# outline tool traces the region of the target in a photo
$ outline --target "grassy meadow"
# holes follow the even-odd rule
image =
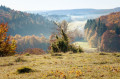
[[[90,53],[97,52],[97,48],[91,48],[88,42],[75,42],[74,45],[82,47],[82,48],[85,52]]]
[[[120,79],[120,54],[118,53],[113,53],[115,54],[109,53],[79,53],[73,54],[69,52],[65,54],[64,53],[60,54],[58,55],[60,56],[51,56],[51,54],[39,55],[31,55],[27,54],[23,55],[16,55],[8,57],[0,57],[0,79]],[[22,67],[26,67],[31,69],[33,71],[26,73],[20,73],[16,72]]]

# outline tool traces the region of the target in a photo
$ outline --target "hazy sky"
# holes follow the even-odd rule
[[[118,7],[120,7],[120,0],[0,0],[0,5],[4,5],[13,9],[18,10],[24,11],[29,10],[49,10],[64,9],[76,9],[87,8],[102,9],[108,9]]]

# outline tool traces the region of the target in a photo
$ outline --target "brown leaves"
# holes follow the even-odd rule
[[[119,39],[120,41],[120,36],[116,34],[114,30],[109,30],[107,31],[102,35],[101,40],[101,50],[105,51],[103,50],[110,51],[120,51],[119,47],[120,49],[120,43]]]
[[[0,56],[2,56],[13,55],[15,52],[16,46],[15,43],[16,45],[15,41],[11,42],[10,38],[10,34],[8,37],[7,35],[8,29],[7,22],[6,24],[2,23],[1,25],[0,23]]]
[[[114,12],[116,13],[112,13],[106,16],[102,16],[101,15],[100,20],[104,23],[110,28],[114,26],[114,24],[120,25],[120,12]]]

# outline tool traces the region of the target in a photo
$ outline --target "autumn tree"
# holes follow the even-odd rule
[[[120,52],[120,36],[117,34],[116,33],[114,30],[108,30],[105,32],[104,33],[102,36],[101,45],[101,49],[102,51],[113,52]]]
[[[87,39],[87,40],[91,46],[97,47],[99,50],[100,51],[116,52],[119,52],[120,50],[120,12],[115,12],[113,13],[112,13],[108,15],[102,16],[99,18],[92,20],[88,20],[86,24],[84,30],[85,28],[85,39]]]
[[[0,56],[3,56],[1,57],[5,56],[9,56],[15,54],[16,44],[15,40],[11,40],[10,38],[10,34],[9,36],[7,36],[8,28],[7,24],[2,23],[1,25],[0,23]]]

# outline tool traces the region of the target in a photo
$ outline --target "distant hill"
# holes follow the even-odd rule
[[[88,41],[91,46],[92,47],[96,47],[100,48],[101,51],[116,52],[120,52],[120,12],[116,12],[109,14],[110,15],[102,16],[99,18],[92,20],[88,20],[85,26],[85,37],[87,41]]]
[[[32,34],[36,35],[40,35],[41,33],[48,37],[51,33],[52,32],[54,27],[56,27],[53,22],[50,21],[46,19],[42,16],[37,14],[32,14],[24,12],[18,11],[13,10],[4,6],[0,6],[0,23],[4,22],[5,23],[7,22],[9,26],[9,31],[8,33],[12,35],[14,35],[19,34],[23,36],[28,35],[34,35]]]
[[[120,11],[120,7],[116,7],[118,8],[110,9],[71,9],[61,10],[57,10],[43,11],[26,11],[32,13],[37,13],[35,14],[39,13],[37,14],[48,15],[79,15],[92,14],[107,14],[113,12],[119,12]]]
[[[112,9],[71,9],[61,10],[57,10],[43,11],[28,11],[26,12],[37,14],[43,15],[43,16],[52,21],[60,21],[65,20],[69,22],[74,21],[84,21],[90,19],[94,19],[99,17],[103,15],[106,15],[113,12],[119,12],[120,11],[120,7]]]

